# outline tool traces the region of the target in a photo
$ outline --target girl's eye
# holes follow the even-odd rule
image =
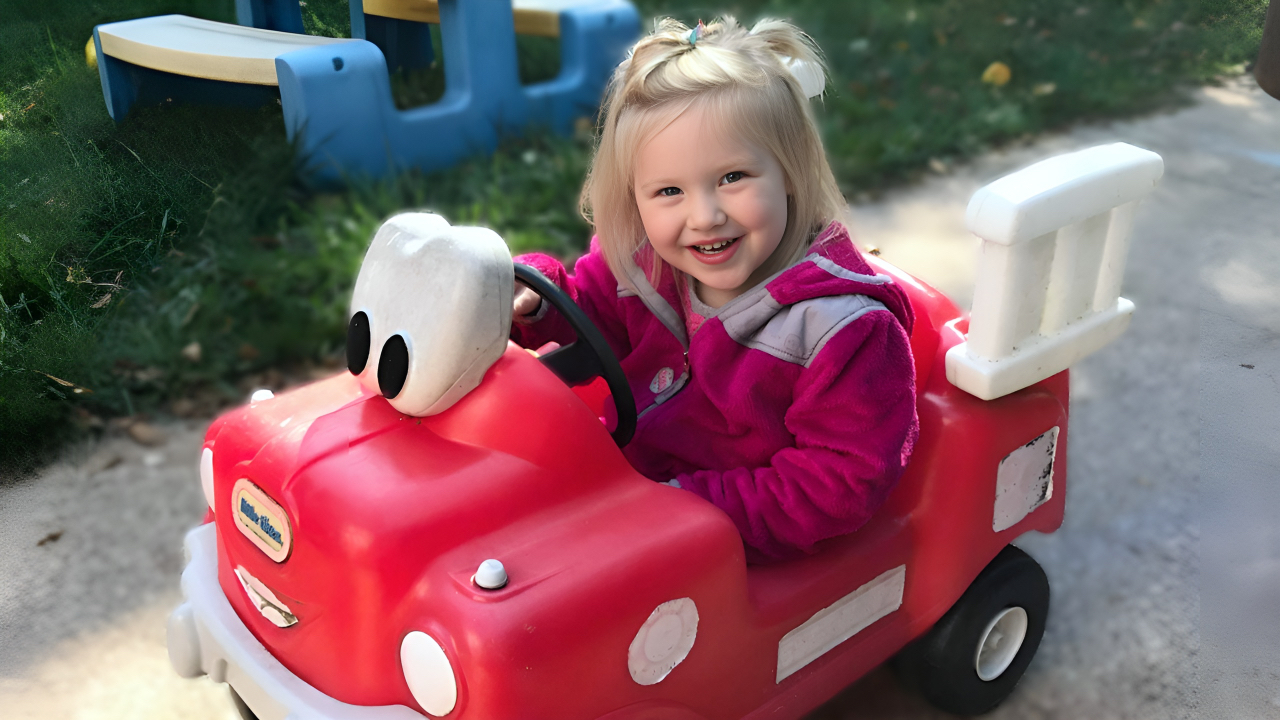
[[[658,191],[658,195],[665,197],[671,197],[677,195],[681,192],[679,188],[673,187],[667,187]]]
[[[740,171],[733,171],[725,175],[722,180],[724,184],[729,184],[737,182],[744,177],[744,173]]]

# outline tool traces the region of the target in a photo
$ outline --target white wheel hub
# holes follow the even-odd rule
[[[982,681],[992,681],[1004,673],[1017,655],[1025,639],[1029,623],[1026,611],[1021,607],[1014,606],[1000,611],[988,624],[980,636],[975,657],[975,670]]]

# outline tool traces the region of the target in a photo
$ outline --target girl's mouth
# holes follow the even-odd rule
[[[721,240],[711,244],[690,246],[692,250],[701,255],[712,256],[722,254],[735,244],[741,238],[731,238],[733,239]]]
[[[743,238],[740,236],[735,238],[722,240],[707,244],[689,246],[690,251],[696,260],[705,265],[716,265],[728,262],[736,253],[737,243]]]

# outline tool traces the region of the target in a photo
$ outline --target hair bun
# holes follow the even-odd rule
[[[815,63],[784,56],[780,58],[785,66],[794,77],[807,98],[813,98],[822,94],[826,85],[826,78],[822,68]]]

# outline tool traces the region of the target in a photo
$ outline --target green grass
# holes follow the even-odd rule
[[[231,0],[115,0],[92,3],[0,1],[0,223],[0,465],[28,464],[85,418],[167,410],[175,400],[199,400],[205,410],[242,397],[237,380],[265,368],[331,360],[339,356],[346,302],[369,236],[384,217],[404,208],[440,211],[453,222],[491,226],[518,251],[539,248],[570,256],[583,247],[589,230],[576,214],[576,197],[590,152],[590,138],[513,138],[496,154],[429,177],[414,173],[334,194],[316,194],[300,184],[277,106],[254,110],[181,107],[139,108],[119,127],[107,117],[96,72],[84,66],[84,43],[96,23],[173,11],[228,21],[233,15]],[[1250,60],[1256,50],[1266,4],[1263,0],[1165,0],[1161,2],[940,0],[925,2],[814,0],[730,2],[726,5],[640,0],[642,16],[671,12],[690,23],[730,10],[746,21],[762,15],[788,16],[813,33],[829,59],[833,76],[820,111],[832,162],[847,193],[874,192],[922,173],[931,161],[951,163],[999,143],[1083,119],[1121,116],[1179,103],[1183,90]],[[429,102],[444,90],[441,66],[395,76],[396,102],[403,107]],[[349,33],[345,0],[310,0],[304,13],[308,31],[329,36]],[[528,82],[555,74],[555,46],[542,39],[521,39],[522,77]],[[981,73],[994,60],[1009,65],[1013,79],[1001,88],[982,83]]]
[[[831,164],[848,193],[870,192],[921,173],[932,159],[946,163],[972,155],[994,144],[1078,121],[1138,113],[1176,103],[1187,84],[1200,84],[1255,56],[1267,3],[1259,0],[1157,1],[959,0],[834,2],[830,0],[776,0],[736,3],[744,19],[763,15],[792,18],[810,32],[825,52],[833,74],[821,113]],[[981,82],[983,70],[997,60],[1010,67],[1013,79],[1001,88]],[[664,3],[686,22],[718,15],[714,3],[686,11],[677,3]]]

